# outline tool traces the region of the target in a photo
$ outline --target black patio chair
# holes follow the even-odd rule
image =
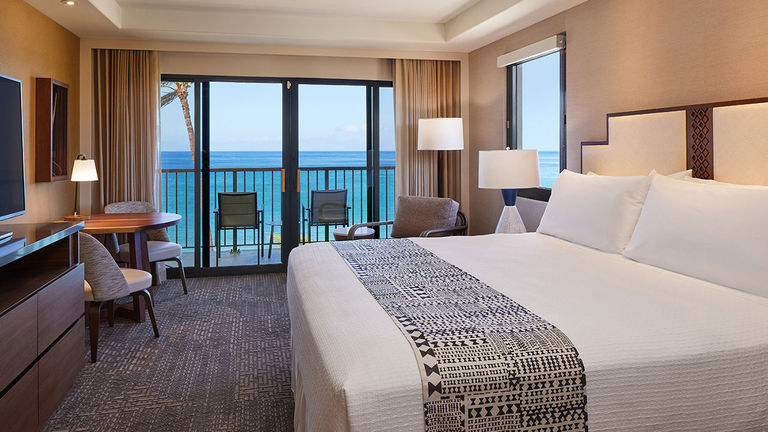
[[[218,266],[221,255],[221,243],[220,232],[231,228],[233,232],[233,253],[239,253],[237,246],[237,229],[250,228],[257,230],[257,245],[259,249],[257,252],[257,264],[260,264],[260,257],[263,253],[263,241],[260,240],[263,233],[263,218],[262,211],[258,209],[257,198],[257,192],[218,192],[218,208],[214,209],[215,225],[216,265]]]
[[[348,226],[349,222],[349,211],[351,207],[347,205],[347,189],[339,189],[337,190],[312,190],[310,198],[310,207],[302,205],[302,229],[305,235],[306,242],[311,244],[311,231],[312,227],[325,227],[325,236],[327,241],[329,238],[329,228],[333,226]]]

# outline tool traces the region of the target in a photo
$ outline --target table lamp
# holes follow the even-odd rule
[[[440,118],[418,119],[418,137],[417,150],[430,150],[434,151],[441,150],[463,150],[464,146],[463,137],[463,125],[462,118],[459,117],[455,118]]]
[[[538,150],[506,150],[493,151],[479,151],[478,187],[482,189],[501,189],[505,205],[496,228],[496,233],[524,233],[526,229],[515,205],[518,189],[538,187],[540,185],[538,155]]]
[[[79,154],[74,162],[70,181],[75,182],[75,197],[73,214],[64,218],[67,220],[86,220],[91,218],[88,216],[83,216],[78,214],[79,206],[79,184],[82,182],[88,182],[97,181],[98,177],[94,160],[86,158],[84,154]]]

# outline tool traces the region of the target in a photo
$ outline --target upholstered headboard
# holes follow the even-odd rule
[[[731,183],[768,185],[768,98],[745,100],[607,114],[607,140],[582,142],[582,172],[586,173],[590,171],[605,175],[646,175],[653,169],[663,175],[692,168],[695,177],[718,180]]]

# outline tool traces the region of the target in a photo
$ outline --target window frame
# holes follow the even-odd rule
[[[517,63],[506,65],[506,147],[510,149],[519,149],[522,131],[518,129],[522,115],[519,107],[522,103],[521,98],[522,94],[517,90],[522,80],[520,66],[527,62],[555,53],[550,53]],[[559,54],[560,84],[560,95],[559,132],[560,143],[559,147],[560,165],[560,172],[567,168],[566,112],[566,49],[564,45],[557,53]],[[519,197],[541,201],[548,201],[551,195],[551,188],[537,187],[539,188],[520,189],[518,193]],[[561,34],[565,41],[565,33]]]

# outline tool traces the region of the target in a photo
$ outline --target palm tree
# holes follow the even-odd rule
[[[189,142],[189,146],[193,164],[195,155],[195,139],[189,104],[188,98],[189,94],[189,89],[193,83],[189,82],[171,82],[163,81],[160,86],[170,90],[161,96],[161,108],[166,106],[173,102],[175,99],[179,99],[187,130]]]

